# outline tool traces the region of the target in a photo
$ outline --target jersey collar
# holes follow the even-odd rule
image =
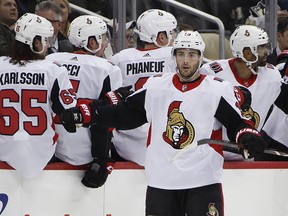
[[[179,78],[177,74],[176,73],[173,77],[172,81],[173,85],[180,91],[183,92],[189,91],[199,86],[202,81],[206,76],[207,75],[200,74],[200,77],[199,77],[195,80],[191,82],[183,83],[179,80]]]
[[[250,77],[248,79],[244,79],[239,76],[235,67],[234,64],[236,60],[236,58],[233,58],[228,60],[229,64],[230,67],[232,72],[233,72],[234,76],[238,83],[246,87],[250,87],[255,81],[257,77],[258,76],[252,73]]]

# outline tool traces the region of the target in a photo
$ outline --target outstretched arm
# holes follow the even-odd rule
[[[138,127],[142,125],[147,122],[146,116],[146,112],[144,107],[146,90],[142,90],[130,96],[124,101],[121,102],[116,105],[103,105],[102,101],[98,100],[95,100],[87,106],[86,104],[82,104],[78,107],[65,110],[61,116],[62,124],[68,128],[80,124],[84,126],[88,126],[94,124],[105,127],[111,127],[124,130],[131,129]]]

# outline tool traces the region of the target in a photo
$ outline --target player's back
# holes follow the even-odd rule
[[[121,69],[123,81],[123,86],[132,85],[134,90],[138,90],[144,85],[148,78],[154,75],[158,75],[164,73],[174,73],[176,69],[176,64],[172,57],[171,53],[172,47],[160,47],[162,48],[148,49],[137,49],[135,48],[125,49],[111,57],[110,60],[113,64],[118,65]],[[146,147],[147,141],[147,137],[149,128],[149,124],[145,124],[137,128],[130,130],[120,130],[122,131],[114,130],[113,133],[113,142],[116,150],[118,154],[126,160],[133,161],[141,165],[144,165]]]
[[[103,99],[105,93],[118,88],[122,86],[122,76],[119,67],[113,65],[105,59],[87,54],[65,53],[55,53],[46,57],[66,67],[71,82],[79,100],[80,98],[91,99]],[[78,128],[76,133],[68,133],[61,124],[56,124],[56,129],[60,136],[57,146],[55,155],[60,159],[74,165],[80,165],[88,163],[93,160],[91,153],[91,133],[95,133],[88,128]]]
[[[47,59],[54,61],[66,67],[67,68],[69,77],[78,98],[85,98],[98,99],[102,91],[107,91],[114,90],[122,86],[122,79],[119,67],[113,65],[105,59],[98,57],[90,55],[85,54],[65,53],[55,53],[47,56]]]
[[[176,64],[172,57],[171,52],[172,47],[163,47],[159,48],[146,50],[144,49],[140,50],[135,48],[125,49],[111,57],[110,60],[113,64],[118,65],[121,69],[123,81],[123,86],[133,85],[133,90],[136,90],[142,87],[143,85],[150,76],[155,75],[162,73],[174,73],[176,69]]]
[[[68,80],[65,68],[62,68],[50,61],[42,60],[31,61],[27,63],[13,65],[9,63],[10,58],[5,57],[1,57],[0,82],[1,98],[0,111],[1,115],[0,119],[1,123],[0,128],[1,133],[0,142],[0,160],[5,161],[19,171],[23,176],[32,177],[42,170],[52,156],[55,150],[55,144],[58,136],[55,131],[52,118],[55,113],[60,113],[65,109],[76,106],[76,101],[74,97],[69,91],[72,87]]]

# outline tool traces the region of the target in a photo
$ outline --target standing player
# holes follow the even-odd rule
[[[270,51],[270,45],[267,33],[262,29],[252,25],[241,25],[232,34],[230,40],[230,45],[235,58],[224,60],[218,60],[205,64],[200,68],[200,72],[204,74],[210,74],[230,82],[235,86],[241,86],[246,88],[250,91],[252,96],[250,108],[243,112],[243,115],[253,121],[257,129],[261,130],[262,127],[268,112],[271,106],[278,96],[281,90],[281,77],[279,71],[272,65],[267,63],[267,57]],[[242,160],[243,158],[239,155],[227,152],[225,152],[225,159],[230,160]],[[224,128],[223,132],[224,140],[226,137],[226,133]]]
[[[84,99],[98,99],[110,98],[111,103],[118,99],[109,91],[117,89],[122,86],[122,79],[119,67],[113,65],[105,59],[94,55],[104,51],[107,43],[107,25],[103,20],[97,17],[88,15],[83,15],[74,19],[70,26],[69,34],[69,38],[75,49],[75,53],[55,53],[51,54],[46,58],[65,66],[67,68],[70,79],[78,98],[78,105]],[[94,188],[102,186],[105,182],[108,175],[107,164],[110,165],[109,150],[107,128],[95,126],[90,128],[81,128],[76,133],[68,134],[61,124],[57,124],[56,129],[60,136],[57,146],[55,156],[63,161],[67,162],[74,165],[82,165],[92,162],[90,167],[82,181],[83,185]]]
[[[245,143],[251,157],[261,154],[264,150],[265,144],[258,131],[256,130],[242,118],[240,111],[236,106],[237,100],[234,94],[233,87],[229,82],[221,81],[205,75],[201,75],[198,70],[202,62],[205,45],[199,33],[190,31],[181,31],[175,40],[173,52],[177,65],[177,73],[167,73],[160,76],[149,78],[144,87],[128,97],[126,101],[114,106],[93,106],[97,110],[92,110],[93,124],[117,127],[123,129],[135,128],[144,123],[149,122],[152,126],[150,131],[145,163],[145,167],[148,186],[146,196],[146,215],[164,216],[173,215],[202,216],[207,214],[223,216],[224,212],[221,179],[223,168],[223,158],[221,150],[212,145],[195,146],[195,141],[211,136],[213,130],[220,128],[222,123],[227,129],[229,140]],[[77,109],[73,108],[64,112],[62,116],[63,123],[68,125],[75,124],[74,115],[86,115]]]
[[[53,115],[60,114],[63,110],[76,105],[75,94],[69,81],[67,74],[66,69],[55,64],[45,59],[49,40],[53,35],[53,28],[50,22],[44,18],[33,14],[27,13],[18,19],[15,26],[16,37],[16,41],[10,57],[1,57],[0,82],[0,135],[0,161],[5,161],[21,173],[24,177],[31,178],[37,175],[46,165],[53,155],[55,151],[56,142],[58,137],[53,121]]]
[[[263,136],[267,141],[267,147],[277,149],[283,151],[288,151],[288,135],[287,131],[288,125],[288,108],[287,91],[288,93],[287,87],[288,85],[282,85],[282,89],[283,89],[273,105],[272,110],[268,118],[263,127],[261,132]],[[282,77],[285,83],[287,84],[288,72],[288,50],[285,50],[277,56],[276,62],[276,66],[279,70]],[[272,161],[287,161],[288,159],[287,157],[276,156],[265,154],[263,154],[259,160]]]
[[[158,75],[164,73],[169,73],[174,72],[176,66],[171,56],[171,45],[174,39],[177,25],[177,21],[173,15],[164,11],[156,9],[151,9],[141,14],[137,20],[137,30],[134,30],[139,36],[137,43],[138,48],[133,48],[125,49],[110,58],[111,62],[120,67],[123,79],[123,86],[133,85],[133,90],[139,90],[150,76]],[[116,150],[119,155],[126,160],[133,161],[141,165],[144,165],[145,152],[149,125],[145,124],[140,127],[132,130],[113,130],[113,142]]]

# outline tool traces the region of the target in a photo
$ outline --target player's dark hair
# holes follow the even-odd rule
[[[32,51],[29,45],[23,43],[16,40],[14,44],[13,45],[12,50],[10,56],[11,58],[9,62],[13,64],[22,64],[25,62],[27,62],[33,60],[45,59],[45,57],[44,55],[40,55]],[[36,39],[41,40],[41,38],[40,36],[36,36],[33,41],[33,44]],[[33,46],[34,51],[35,49],[35,47]]]
[[[137,48],[138,49],[144,49],[145,45],[147,42],[141,40],[140,37],[137,37],[136,43],[137,45],[136,44]]]
[[[177,51],[179,48],[178,49],[174,49],[173,52],[173,56],[175,56]],[[201,56],[201,54],[200,50],[196,50],[198,55]]]
[[[137,39],[136,44],[137,42],[137,47],[135,48],[140,49],[144,49],[146,44],[152,44],[141,40],[140,37],[137,37]],[[168,37],[166,31],[163,31],[159,32],[158,33],[157,37],[158,37],[160,33],[162,33],[166,35],[166,37]]]
[[[288,30],[288,17],[279,17],[278,20],[277,28],[277,32],[282,33],[280,34],[284,34],[284,32]]]

